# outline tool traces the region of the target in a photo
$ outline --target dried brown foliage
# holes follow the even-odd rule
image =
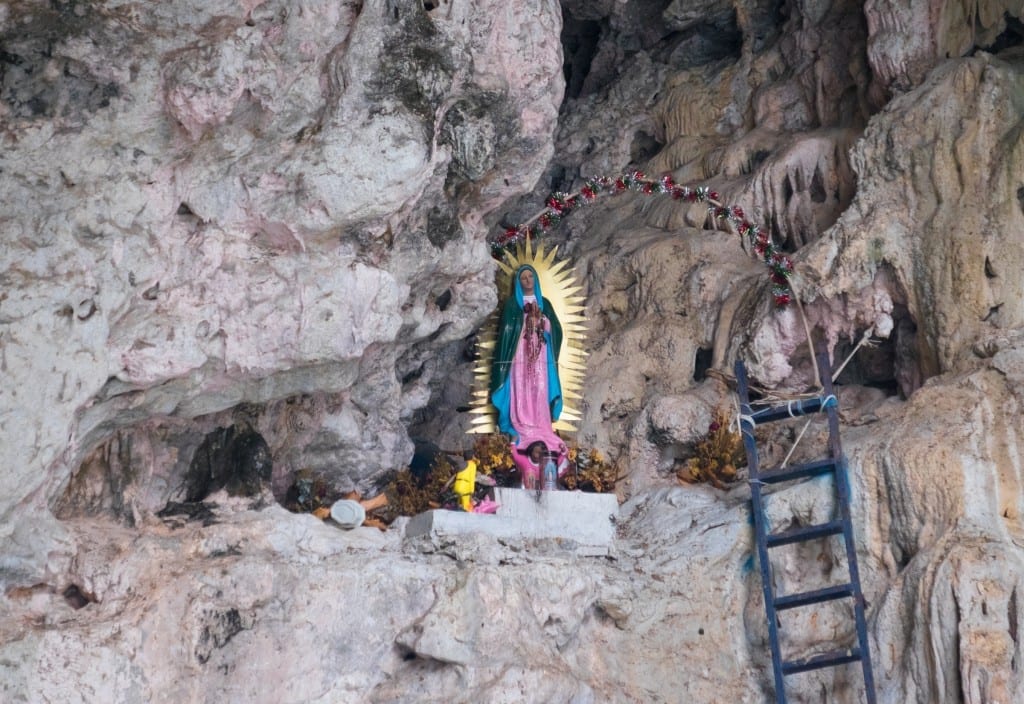
[[[706,435],[695,444],[695,456],[687,460],[676,474],[681,481],[688,483],[709,483],[717,488],[727,488],[728,484],[736,480],[738,469],[746,465],[746,456],[740,433],[731,430],[728,413],[720,407],[715,412]]]
[[[563,485],[568,489],[596,493],[612,492],[619,477],[617,467],[608,462],[598,450],[575,446],[569,449],[570,469],[562,479]]]
[[[442,496],[445,491],[449,481],[457,471],[446,454],[438,454],[431,463],[430,470],[426,477],[421,481],[407,469],[398,472],[393,480],[385,489],[388,499],[387,514],[392,519],[400,515],[413,516],[441,505]]]
[[[434,460],[426,477],[421,482],[408,470],[399,471],[386,489],[389,504],[382,512],[390,521],[400,515],[410,516],[445,505],[451,500],[450,481],[457,471],[454,460],[444,454],[439,454]],[[597,450],[574,447],[569,450],[570,469],[562,481],[566,488],[592,492],[608,492],[613,490],[618,478],[617,468],[611,465]],[[501,433],[478,436],[473,448],[474,456],[478,462],[478,473],[494,476],[499,486],[518,486],[519,476],[512,457],[508,438]]]

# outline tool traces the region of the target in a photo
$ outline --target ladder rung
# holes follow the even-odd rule
[[[750,416],[751,420],[758,425],[785,419],[792,418],[819,412],[837,406],[837,399],[833,394],[829,396],[790,401],[782,405],[762,408],[752,412]]]
[[[750,479],[755,479],[767,484],[778,483],[795,479],[818,475],[835,469],[837,462],[835,458],[828,458],[812,462],[794,465],[783,468],[774,468],[760,473]]]
[[[860,660],[861,656],[859,647],[854,647],[817,654],[807,658],[782,663],[783,674],[788,675],[815,669],[839,665]]]
[[[777,610],[783,610],[853,596],[854,592],[853,584],[845,583],[807,592],[799,593],[775,598],[773,607]]]
[[[843,533],[843,520],[835,520],[824,524],[797,527],[778,533],[766,535],[766,546],[775,547],[792,543],[805,541]]]

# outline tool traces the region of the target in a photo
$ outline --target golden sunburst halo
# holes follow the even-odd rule
[[[468,434],[498,433],[497,411],[489,399],[491,367],[497,340],[501,307],[511,290],[513,273],[522,265],[530,265],[536,270],[541,290],[551,304],[562,326],[563,335],[562,344],[558,357],[558,372],[562,388],[563,406],[559,419],[553,423],[553,429],[574,432],[581,415],[578,406],[581,396],[586,366],[586,354],[584,347],[586,337],[585,298],[581,295],[582,290],[567,260],[556,260],[556,248],[545,250],[543,244],[528,239],[517,245],[514,251],[506,251],[498,264],[496,279],[500,299],[498,307],[489,318],[478,338],[470,412],[473,416]]]

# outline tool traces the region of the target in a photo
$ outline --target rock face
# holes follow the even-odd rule
[[[492,701],[496,702],[769,701],[772,695],[766,628],[744,490],[678,485],[674,475],[718,409],[733,407],[728,376],[737,357],[771,394],[804,389],[815,381],[805,331],[827,341],[837,363],[869,336],[838,380],[879,702],[1011,702],[1021,700],[1024,474],[1021,415],[1024,385],[1024,35],[1021,3],[705,0],[475,2],[390,0],[352,2],[48,3],[14,0],[0,5],[0,342],[0,537],[0,663],[4,701]],[[631,194],[601,200],[550,234],[587,284],[590,359],[579,441],[607,452],[621,469],[619,533],[611,558],[581,558],[555,544],[474,537],[426,551],[400,541],[401,529],[344,531],[276,506],[299,469],[311,471],[343,490],[371,491],[413,456],[413,438],[463,445],[473,333],[496,304],[486,234],[535,213],[546,194],[631,168],[710,188],[743,209],[795,258],[797,307],[774,309],[763,268],[728,233],[708,231],[706,206]],[[775,576],[783,590],[809,589],[841,568],[837,544],[782,552]],[[777,527],[823,520],[834,507],[830,492],[811,482],[772,494],[768,518]],[[860,672],[851,666],[792,678],[791,701],[862,702]],[[842,612],[786,620],[786,646],[799,654],[850,633]],[[759,437],[768,457],[783,459],[798,426]],[[201,495],[217,505],[191,517],[161,510]],[[793,457],[812,457],[822,431],[814,424]]]
[[[159,459],[189,465],[176,451],[195,448],[223,412],[254,403],[257,422],[291,438],[270,446],[280,471],[330,468],[364,491],[379,474],[405,465],[412,448],[402,421],[427,400],[421,358],[445,343],[466,337],[494,303],[482,220],[495,205],[533,181],[547,162],[562,88],[557,3],[441,5],[383,2],[200,3],[164,8],[70,4],[48,8],[29,2],[4,4],[2,188],[5,194],[2,310],[5,375],[1,437],[7,466],[0,479],[0,520],[26,564],[47,551],[38,528],[21,537],[17,512],[45,510],[88,454],[115,434],[152,446]],[[152,442],[153,432],[171,436],[170,442]]]

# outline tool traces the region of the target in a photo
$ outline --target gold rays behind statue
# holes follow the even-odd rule
[[[545,251],[543,244],[528,240],[518,245],[514,252],[505,252],[496,276],[500,302],[498,307],[488,320],[478,338],[471,405],[472,425],[468,433],[498,433],[497,411],[489,399],[491,366],[497,340],[501,306],[512,289],[512,276],[521,265],[531,265],[536,270],[542,293],[552,305],[562,326],[563,338],[558,357],[558,369],[562,390],[562,408],[559,419],[553,423],[553,429],[574,432],[581,415],[577,405],[581,397],[585,368],[585,336],[584,297],[579,295],[582,290],[566,260],[555,261],[555,248]]]

